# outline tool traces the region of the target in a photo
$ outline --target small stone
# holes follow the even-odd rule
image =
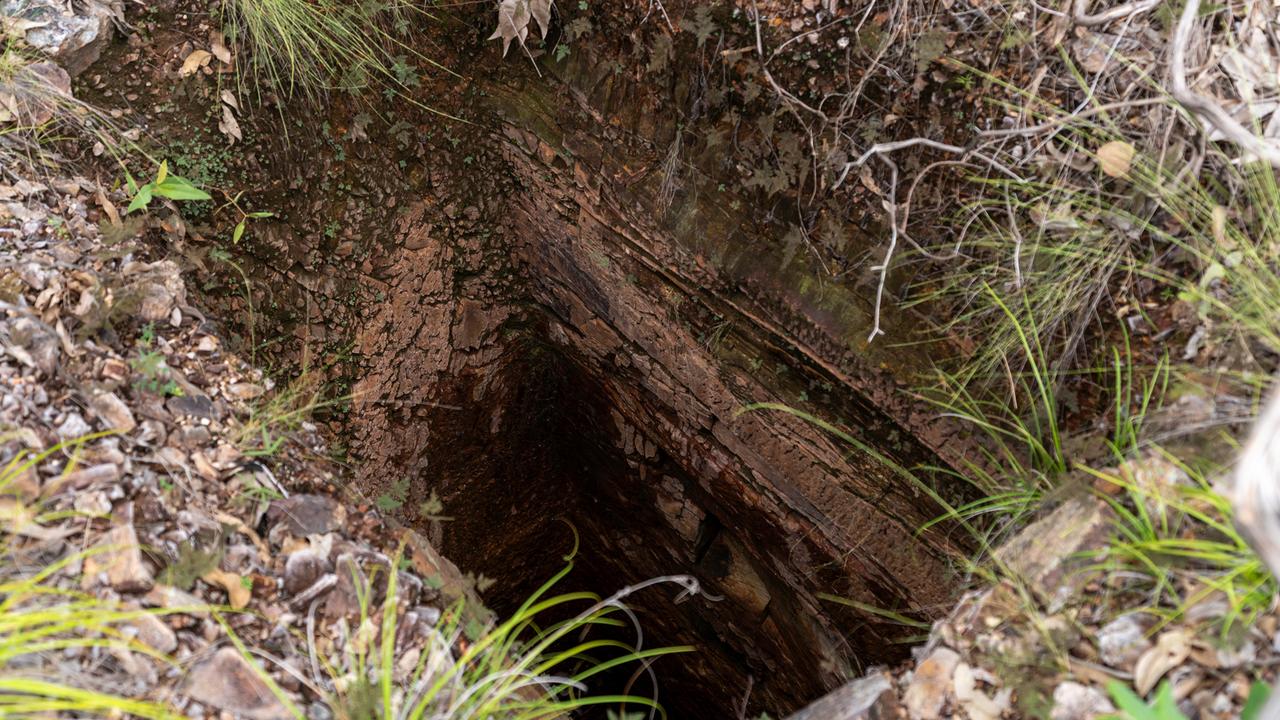
[[[196,351],[205,354],[211,354],[217,352],[219,348],[219,340],[214,336],[207,335],[200,338],[196,346]]]
[[[47,0],[40,0],[26,4],[19,3],[19,17],[37,18],[39,25],[26,30],[25,39],[31,46],[49,55],[72,76],[76,76],[97,60],[111,39],[114,13],[110,4],[97,0],[67,6]]]
[[[266,392],[265,388],[259,385],[251,383],[233,383],[226,388],[226,393],[230,398],[238,400],[247,400],[254,399],[261,396]]]
[[[143,560],[136,531],[131,523],[123,523],[111,529],[98,544],[102,551],[88,556],[84,562],[84,572],[86,584],[91,586],[99,574],[104,572],[111,587],[119,592],[125,593],[146,592],[154,586],[154,579],[150,570]]]
[[[73,504],[75,511],[93,516],[105,516],[111,512],[112,504],[105,492],[99,491],[78,493]]]
[[[34,467],[27,467],[21,470],[11,473],[8,483],[0,488],[0,495],[16,496],[23,500],[33,500],[41,494],[41,487],[39,477]]]
[[[1110,667],[1130,672],[1134,664],[1151,646],[1143,624],[1135,614],[1126,614],[1106,624],[1097,633],[1099,656],[1103,663]]]
[[[296,595],[311,587],[321,576],[329,570],[329,562],[310,549],[298,551],[288,556],[285,566],[283,585],[285,592],[291,596]]]
[[[163,422],[151,419],[143,420],[141,425],[142,429],[136,438],[137,442],[144,447],[157,447],[164,444],[167,439],[167,429]]]
[[[97,416],[103,421],[107,428],[122,433],[129,433],[138,426],[129,407],[117,396],[113,393],[108,392],[95,396],[91,402],[91,406]]]
[[[1050,716],[1051,720],[1090,720],[1100,715],[1115,712],[1115,707],[1099,689],[1071,681],[1066,681],[1057,686],[1053,694],[1053,706]]]
[[[136,630],[138,640],[156,651],[167,654],[177,649],[177,638],[173,630],[153,614],[148,613],[140,615],[126,624]]]
[[[895,692],[887,674],[876,673],[847,683],[791,716],[787,720],[878,720],[897,717],[900,710]]]
[[[912,720],[937,720],[940,716],[952,684],[952,675],[960,660],[959,655],[951,649],[943,647],[936,650],[927,658],[918,665],[911,683],[904,695],[904,703]]]
[[[280,524],[291,534],[298,537],[325,534],[340,529],[345,524],[346,514],[345,509],[334,499],[326,496],[307,494],[299,494],[272,502],[267,514],[268,521],[274,524]]]
[[[108,380],[116,382],[125,382],[131,375],[131,369],[125,361],[117,358],[108,358],[103,363],[101,372],[101,376],[104,380]]]
[[[361,610],[360,586],[366,582],[366,576],[352,555],[345,552],[336,559],[336,585],[326,599],[323,611],[325,619],[332,622],[344,618],[354,617]]]
[[[89,425],[79,413],[72,412],[67,414],[62,423],[58,425],[57,432],[58,436],[63,440],[73,440],[84,436],[90,433],[91,429]]]
[[[48,326],[26,317],[22,317],[13,322],[10,333],[11,340],[22,353],[18,355],[19,360],[29,359],[34,366],[46,375],[51,375],[58,366],[61,350],[59,341],[56,335]]]
[[[181,609],[189,614],[199,617],[207,617],[207,612],[202,609],[208,607],[207,603],[194,595],[175,587],[167,585],[157,585],[142,598],[149,604],[167,609]]]
[[[183,688],[183,693],[201,703],[254,720],[292,720],[292,716],[250,665],[233,647],[223,647],[216,652],[213,657],[194,668],[188,676]]]
[[[176,416],[186,415],[196,417],[213,419],[216,415],[213,402],[207,395],[197,394],[195,395],[186,395],[170,398],[166,403],[166,407],[170,413]]]
[[[171,440],[177,443],[178,446],[189,451],[204,447],[212,441],[212,436],[208,428],[201,425],[186,427],[181,428]]]
[[[120,477],[120,467],[112,463],[103,463],[71,472],[51,480],[50,486],[59,489],[75,489],[80,490],[101,485],[108,485],[116,482]]]
[[[159,322],[168,320],[175,301],[172,294],[163,284],[152,282],[146,282],[137,287],[139,308],[138,306],[138,315],[145,322]]]
[[[208,481],[213,482],[219,479],[221,475],[220,471],[215,468],[209,458],[202,452],[197,451],[191,454],[191,461],[197,472],[201,477]]]

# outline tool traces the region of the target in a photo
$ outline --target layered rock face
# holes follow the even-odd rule
[[[939,528],[918,535],[915,530],[940,512],[917,487],[891,467],[936,463],[948,437],[894,392],[916,365],[912,357],[865,343],[870,303],[841,285],[815,286],[783,256],[773,228],[738,222],[695,157],[678,193],[668,199],[660,173],[641,174],[661,137],[677,130],[648,116],[620,129],[599,120],[623,114],[638,90],[594,77],[586,60],[563,83],[491,84],[477,99],[494,130],[475,152],[487,169],[466,172],[467,182],[434,181],[396,217],[393,240],[382,244],[365,267],[383,302],[365,308],[356,345],[362,376],[355,393],[354,446],[373,489],[408,480],[411,491],[403,512],[414,520],[418,501],[437,491],[450,522],[429,521],[447,554],[463,566],[501,581],[487,596],[499,610],[511,608],[561,566],[573,546],[578,547],[570,583],[606,595],[625,585],[666,574],[691,573],[718,599],[673,603],[659,592],[636,596],[647,644],[696,644],[697,654],[662,661],[663,701],[680,717],[707,717],[706,707],[785,713],[863,668],[902,657],[901,629],[817,596],[822,592],[925,618],[939,611],[951,597],[949,562],[962,549]],[[761,400],[785,403],[837,423],[882,457],[855,448],[804,420],[776,411],[741,411]]]

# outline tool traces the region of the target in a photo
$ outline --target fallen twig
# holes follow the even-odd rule
[[[1170,54],[1171,93],[1175,100],[1217,130],[1230,141],[1238,145],[1246,152],[1268,163],[1273,167],[1280,168],[1280,146],[1259,136],[1245,127],[1215,101],[1192,90],[1188,84],[1186,74],[1186,54],[1196,22],[1199,16],[1200,0],[1187,0],[1174,33]]]
[[[1139,13],[1148,11],[1160,5],[1163,0],[1138,0],[1110,8],[1100,13],[1090,15],[1087,11],[1088,0],[1075,0],[1073,7],[1073,21],[1079,25],[1089,27],[1101,25],[1117,20],[1123,19]]]

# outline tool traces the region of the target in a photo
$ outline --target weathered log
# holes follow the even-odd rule
[[[1237,526],[1274,576],[1280,577],[1280,387],[1278,387],[1256,422],[1242,453],[1234,475],[1231,499]],[[1261,715],[1259,720],[1280,720],[1280,688],[1275,688]]]

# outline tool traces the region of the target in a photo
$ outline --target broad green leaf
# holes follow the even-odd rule
[[[149,183],[138,188],[126,211],[126,215],[130,214],[136,210],[146,208],[152,199],[153,195],[153,185]]]
[[[1270,688],[1266,683],[1259,681],[1255,681],[1252,686],[1241,713],[1241,720],[1261,720],[1261,714],[1264,707],[1269,699],[1271,692]]]
[[[242,221],[237,224],[233,232],[233,245],[239,242],[243,235],[245,230],[245,221]]]
[[[178,176],[170,175],[164,182],[156,185],[155,194],[175,200],[209,200],[212,196],[198,188],[189,181]]]
[[[1160,720],[1154,710],[1146,705],[1144,701],[1127,686],[1117,681],[1113,681],[1107,684],[1108,691],[1121,713],[1118,717],[1130,720]]]
[[[1162,720],[1186,720],[1186,716],[1180,710],[1174,697],[1172,684],[1166,681],[1158,689],[1153,708],[1154,716]]]
[[[163,184],[168,175],[167,159],[161,162],[155,181],[157,185]]]

